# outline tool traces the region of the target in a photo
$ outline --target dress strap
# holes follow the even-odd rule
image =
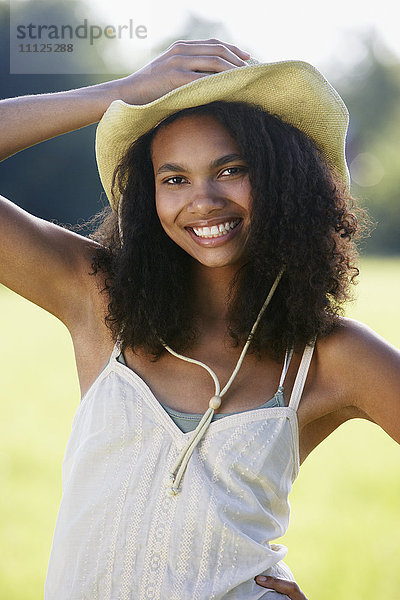
[[[289,349],[291,350],[286,350],[284,362],[282,371],[279,384],[278,391],[283,391],[285,379],[288,371],[293,354],[293,348]]]
[[[310,344],[305,347],[301,361],[296,378],[292,391],[289,404],[289,407],[296,411],[297,411],[299,405],[306,380],[308,373],[315,345],[315,339]]]
[[[111,359],[116,359],[119,355],[121,352],[121,340],[119,335],[113,348],[111,356]]]

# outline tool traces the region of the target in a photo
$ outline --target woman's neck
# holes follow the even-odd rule
[[[228,307],[227,300],[230,286],[237,270],[231,267],[211,268],[200,265],[196,265],[193,281],[193,295],[196,314],[203,319],[226,322],[228,313]]]

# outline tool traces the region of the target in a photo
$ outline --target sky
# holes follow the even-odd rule
[[[346,69],[359,61],[365,51],[358,38],[372,31],[395,56],[400,60],[400,38],[396,3],[391,0],[370,1],[366,0],[335,0],[334,4],[319,0],[283,1],[271,3],[267,0],[257,2],[253,0],[218,3],[214,0],[201,0],[197,2],[180,0],[170,0],[163,2],[151,0],[144,3],[133,3],[126,0],[113,0],[109,3],[102,0],[86,0],[96,14],[112,23],[131,18],[135,24],[145,24],[148,32],[148,48],[157,47],[165,40],[181,34],[190,13],[207,20],[221,23],[226,33],[224,41],[229,41],[247,50],[260,61],[267,62],[290,59],[307,60],[318,68],[333,71]],[[125,50],[125,57],[129,51]]]
[[[268,0],[233,0],[229,3],[212,0],[148,0],[140,3],[129,0],[82,0],[79,9],[75,8],[74,0],[64,0],[63,7],[71,11],[71,22],[81,22],[86,18],[93,24],[123,28],[128,23],[146,28],[146,35],[140,39],[126,35],[110,40],[104,35],[92,45],[74,38],[74,54],[99,51],[104,54],[110,70],[105,69],[105,73],[127,73],[149,62],[155,54],[168,47],[171,42],[187,35],[189,19],[202,19],[203,29],[191,38],[217,37],[224,41],[233,43],[248,51],[261,62],[269,62],[292,59],[308,61],[322,71],[326,77],[336,79],[361,61],[366,51],[363,39],[374,37],[376,50],[381,60],[400,60],[400,39],[396,3],[392,0],[335,0],[334,4],[319,0],[278,0],[273,3]],[[11,72],[38,73],[49,61],[40,56],[34,57],[32,52],[21,54],[13,14],[19,23],[21,12],[12,9],[26,3],[22,0],[10,0],[12,37],[14,45],[13,55],[22,63],[22,68]],[[28,24],[30,17],[29,8],[21,10]],[[39,70],[34,71],[33,58],[40,62]],[[68,55],[62,57],[68,71]],[[52,69],[60,69],[58,62]],[[53,0],[56,7],[60,0]],[[41,0],[32,0],[38,4]],[[82,4],[87,6],[82,10]]]

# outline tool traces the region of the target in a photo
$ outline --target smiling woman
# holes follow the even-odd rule
[[[304,458],[340,425],[356,416],[370,420],[400,442],[400,352],[362,324],[339,316],[357,272],[355,239],[363,227],[363,213],[353,206],[344,151],[348,114],[341,98],[317,70],[302,61],[259,64],[235,46],[216,40],[177,42],[142,69],[127,78],[68,92],[7,100],[0,103],[3,134],[0,143],[1,157],[98,120],[96,151],[99,173],[110,204],[91,240],[27,214],[3,198],[0,203],[0,278],[5,285],[57,316],[70,329],[82,394],[63,462],[63,495],[55,532],[45,588],[45,599],[154,600],[305,599],[284,562],[286,547],[272,543],[285,533],[289,520],[289,493]]]
[[[164,349],[161,340],[179,351],[189,348],[196,336],[200,295],[204,295],[208,314],[221,315],[219,288],[223,280],[230,295],[230,302],[223,301],[231,338],[236,344],[244,343],[268,291],[284,264],[285,274],[269,306],[269,318],[261,322],[252,340],[251,351],[262,351],[281,361],[288,347],[303,345],[318,334],[326,333],[336,324],[335,317],[348,295],[349,284],[358,271],[355,266],[356,250],[353,237],[362,226],[362,214],[354,205],[343,184],[333,173],[313,142],[298,129],[256,106],[241,102],[216,101],[174,112],[129,145],[116,167],[112,187],[114,199],[121,196],[117,211],[111,211],[94,238],[101,243],[94,261],[94,269],[109,273],[107,288],[111,299],[109,321],[123,347],[142,347],[158,358]],[[361,216],[361,222],[357,225],[356,212]]]

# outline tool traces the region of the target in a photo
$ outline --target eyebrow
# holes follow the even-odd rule
[[[236,153],[232,153],[218,158],[210,163],[210,168],[215,168],[236,160],[244,161],[243,157]],[[161,165],[157,171],[157,174],[164,172],[187,172],[189,169],[183,165],[180,165],[172,163],[166,163]]]

